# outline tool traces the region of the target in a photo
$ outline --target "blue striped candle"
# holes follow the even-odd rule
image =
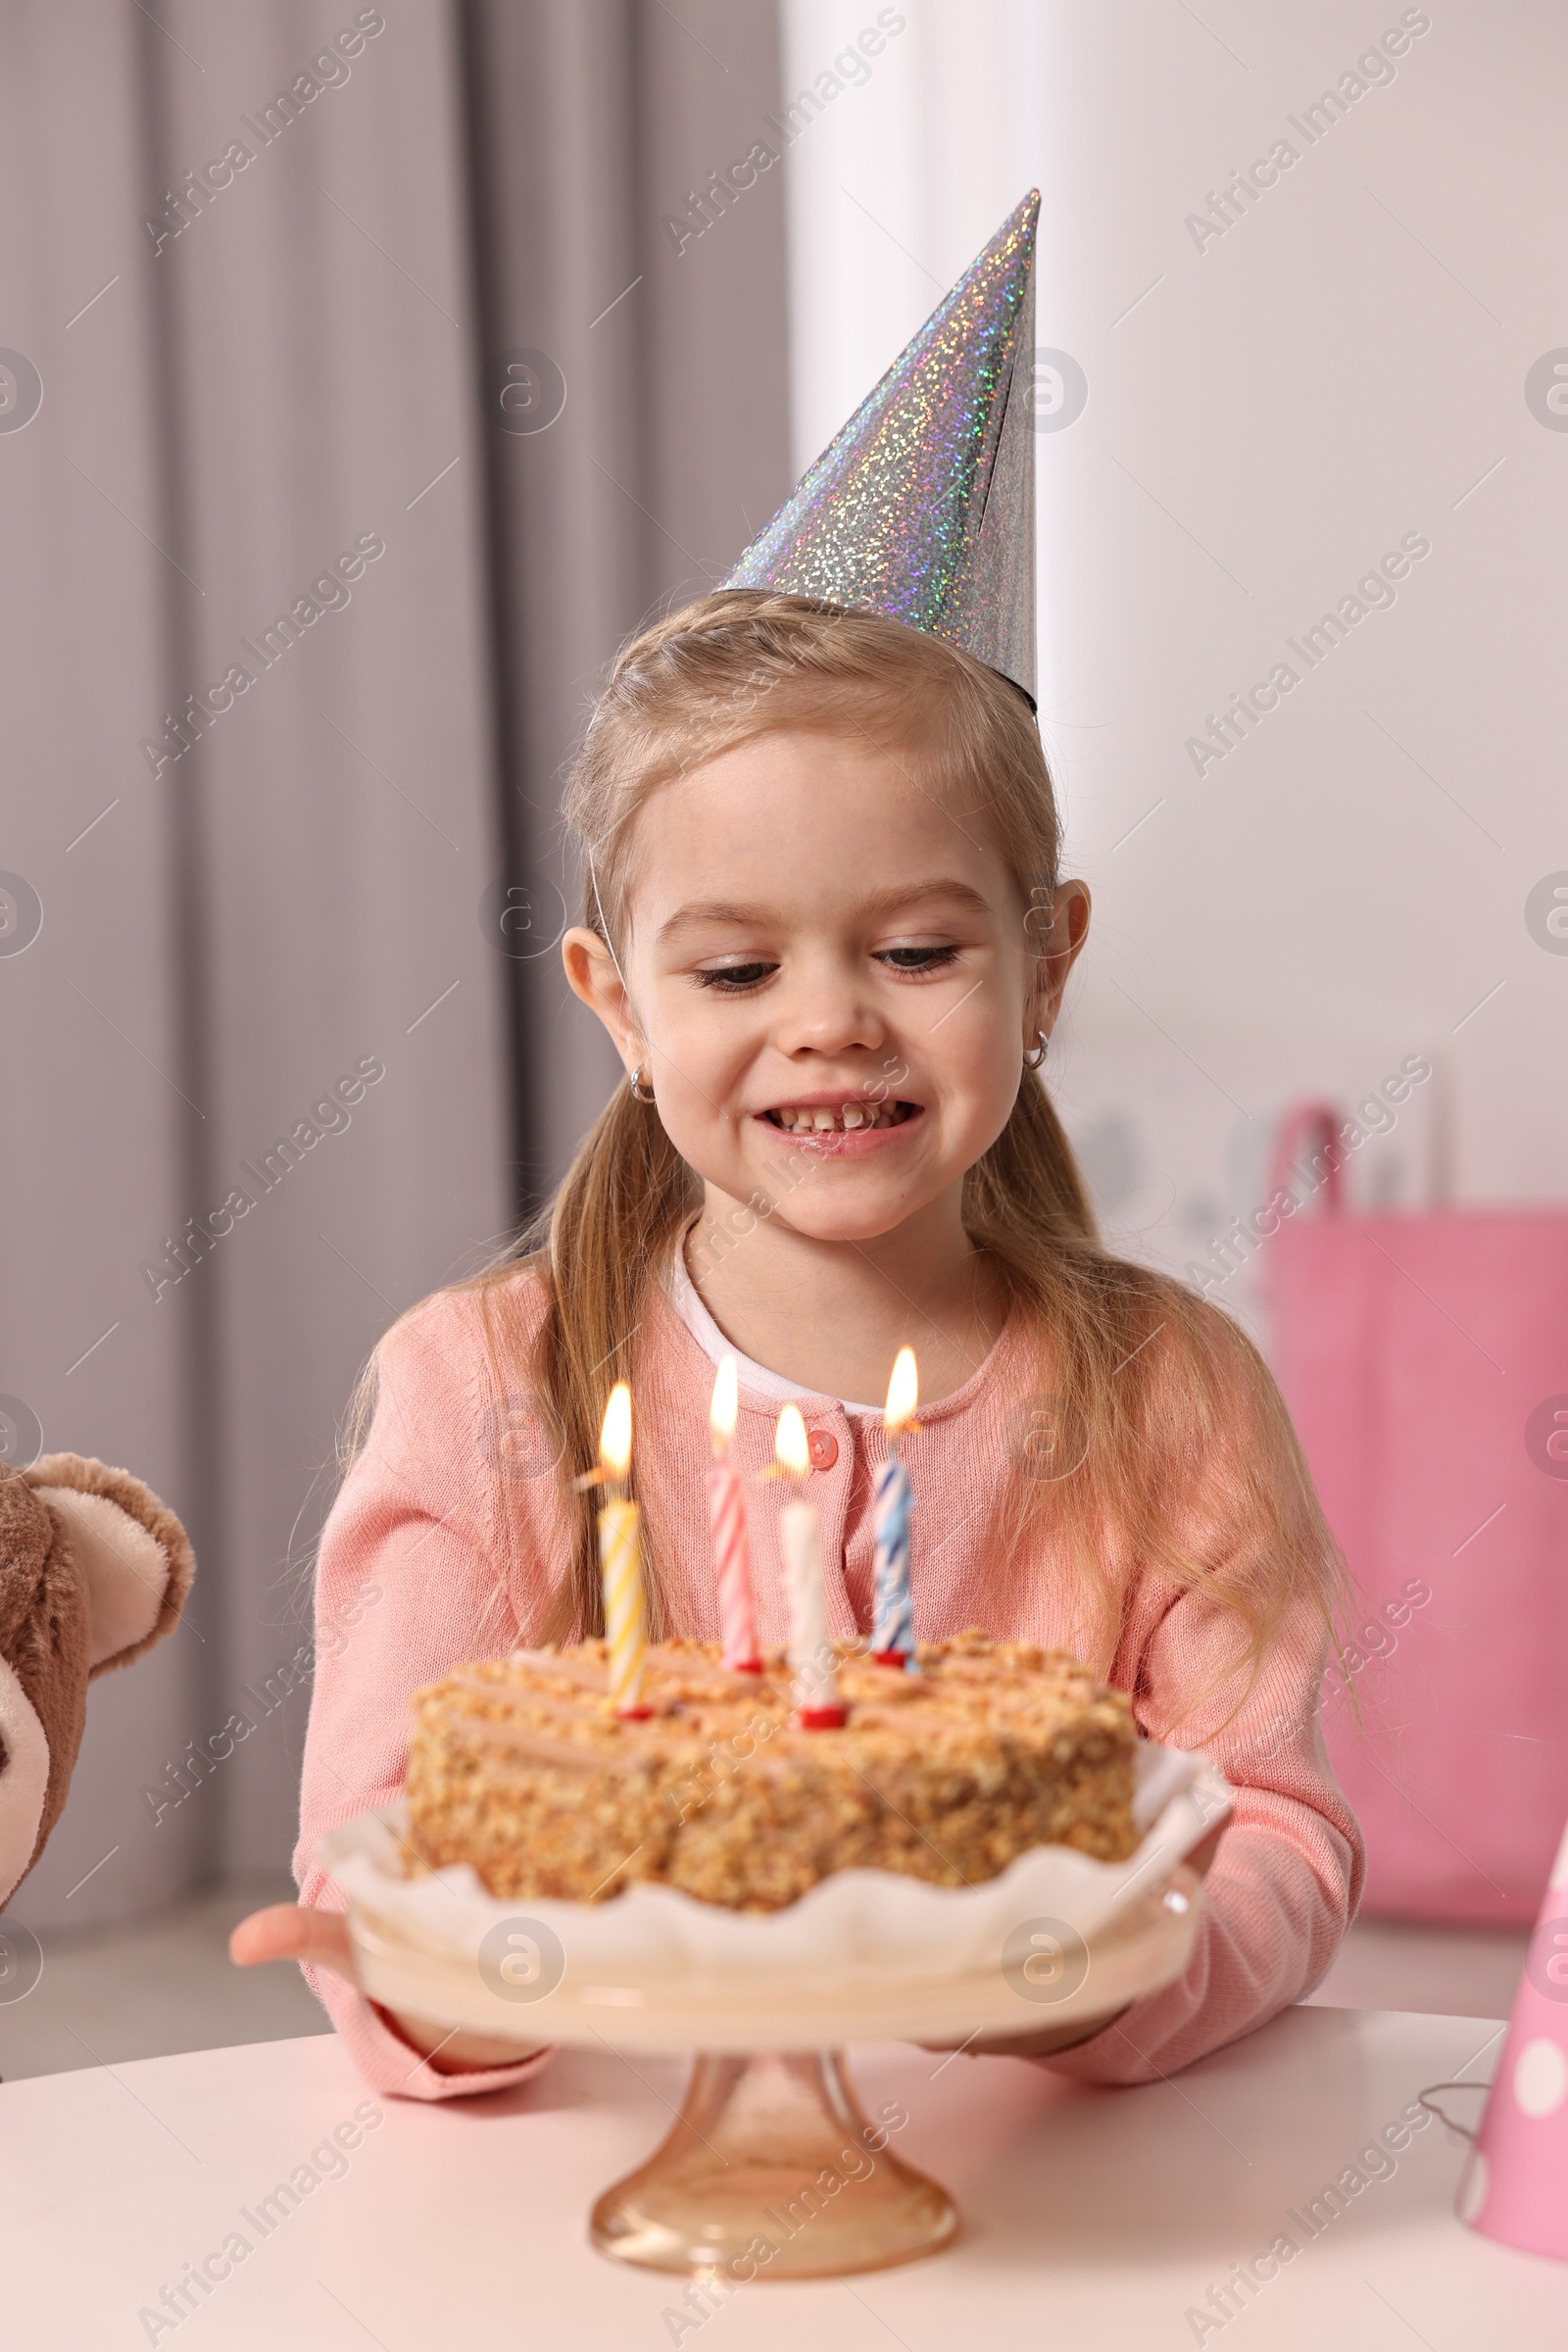
[[[878,1476],[875,1508],[875,1611],[872,1648],[875,1656],[887,1664],[905,1666],[912,1663],[914,1642],[909,1583],[909,1522],[913,1494],[907,1473],[895,1448]]]
[[[916,1426],[912,1418],[917,1396],[917,1372],[912,1348],[901,1348],[891,1378],[884,1419],[889,1441],[888,1460],[878,1476],[875,1499],[875,1562],[873,1656],[889,1665],[917,1671],[909,1579],[909,1524],[913,1498],[910,1481],[896,1445],[900,1432]]]

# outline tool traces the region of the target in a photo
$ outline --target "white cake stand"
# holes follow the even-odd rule
[[[936,2251],[955,2237],[959,2215],[945,2189],[902,2161],[888,2143],[898,2124],[863,2116],[839,2051],[857,2040],[895,2038],[970,2047],[1070,2026],[1085,2031],[1180,1975],[1193,1946],[1202,1895],[1195,1874],[1176,1862],[1066,1958],[1049,1939],[1020,1966],[930,1973],[793,1970],[772,1980],[748,1971],[569,1970],[534,2007],[518,2009],[468,1955],[438,1948],[356,1894],[349,1920],[362,1989],[389,2009],[488,2034],[651,2052],[698,2051],[679,2120],[653,2157],[599,2197],[590,2221],[592,2242],[616,2261],[725,2280],[837,2276],[897,2265]]]

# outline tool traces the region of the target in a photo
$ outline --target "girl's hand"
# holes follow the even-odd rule
[[[314,1906],[279,1904],[251,1915],[235,1926],[228,1942],[231,1961],[243,1967],[290,1959],[329,1970],[351,1984],[358,1984],[346,1914]],[[432,2021],[386,2010],[376,2003],[377,2012],[409,2046],[441,2074],[461,2074],[512,2065],[536,2054],[545,2044],[521,2044],[463,2030],[451,2031]]]
[[[346,1913],[310,1906],[278,1904],[251,1915],[237,1924],[229,1938],[229,1955],[235,1966],[246,1967],[283,1960],[293,1960],[328,1969],[352,1984],[357,1983]]]
[[[1102,2032],[1126,2011],[1046,2030],[1037,2034],[1005,2037],[978,2036],[959,2046],[968,2056],[997,2055],[1044,2057],[1071,2047]],[[1227,1821],[1221,1820],[1185,1858],[1186,1866],[1200,1880],[1205,1877],[1214,1858]],[[933,2050],[954,2049],[954,2044],[921,2044]]]
[[[962,2046],[965,2055],[972,2057],[995,2055],[1040,2058],[1068,2049],[1099,2034],[1125,2013],[1125,2009],[1112,2014],[1028,2034],[1006,2037],[983,2035]],[[921,2045],[929,2048],[954,2046],[950,2045]]]

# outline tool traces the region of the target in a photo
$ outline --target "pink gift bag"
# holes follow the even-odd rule
[[[1368,1838],[1368,1911],[1437,1921],[1525,1925],[1536,1919],[1568,1805],[1568,1214],[1544,1210],[1348,1216],[1342,1199],[1340,1122],[1324,1104],[1297,1110],[1282,1130],[1270,1206],[1257,1221],[1276,1368],[1330,1525],[1343,1547],[1357,1589],[1347,1666],[1362,1708],[1360,1727],[1338,1675],[1325,1687],[1324,1731],[1337,1772]]]

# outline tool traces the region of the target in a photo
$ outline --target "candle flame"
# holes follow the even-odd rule
[[[614,1384],[607,1404],[600,1440],[600,1458],[606,1473],[613,1479],[622,1480],[626,1477],[631,1457],[632,1423],[631,1397],[628,1385],[622,1382]]]
[[[805,1478],[809,1466],[809,1453],[806,1428],[802,1414],[794,1403],[788,1403],[781,1410],[776,1428],[775,1450],[779,1467],[790,1476]]]
[[[719,1360],[714,1381],[710,1416],[710,1431],[715,1442],[726,1445],[733,1436],[738,1418],[738,1366],[736,1356],[726,1352]]]
[[[891,1375],[884,1416],[885,1428],[891,1433],[911,1424],[918,1398],[918,1379],[916,1359],[912,1348],[906,1346],[899,1349]]]

